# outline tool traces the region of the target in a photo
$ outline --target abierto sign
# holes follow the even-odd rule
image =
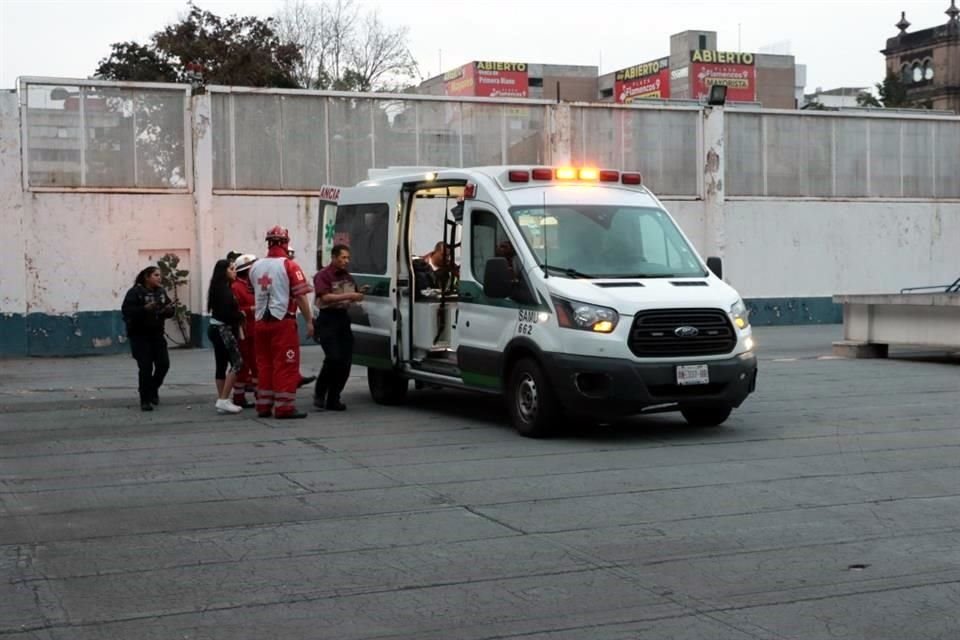
[[[529,82],[526,63],[483,61],[475,61],[444,74],[445,94],[449,96],[510,97],[527,98],[529,91]]]
[[[661,98],[670,98],[670,81],[669,58],[659,59],[636,65],[615,72],[614,96],[615,102],[626,104],[638,99]]]
[[[528,68],[526,63],[483,61],[473,63],[475,72],[474,95],[481,97],[513,97],[524,98],[528,97],[529,89]]]
[[[713,85],[725,85],[727,89],[726,100],[731,101],[752,102],[756,100],[756,77],[755,56],[751,53],[704,50],[691,51],[691,62],[690,69],[692,96],[695,100],[705,98]]]

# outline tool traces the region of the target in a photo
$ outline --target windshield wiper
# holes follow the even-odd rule
[[[541,265],[542,268],[566,275],[571,278],[592,279],[598,277],[593,275],[584,273],[568,267],[560,267],[552,264],[550,265]]]

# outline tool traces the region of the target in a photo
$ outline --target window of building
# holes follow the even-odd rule
[[[387,250],[389,215],[389,208],[386,203],[347,205],[338,207],[334,232],[334,244],[345,244],[351,248],[351,272],[359,274],[384,275],[387,270]]]
[[[606,89],[602,89],[601,92],[601,97],[604,98],[608,98],[613,96],[614,90],[613,88],[608,88]]]
[[[699,36],[699,47],[697,47],[701,50],[706,50],[707,48],[707,36],[703,34],[702,34],[700,35]]]
[[[923,66],[923,76],[924,80],[928,81],[934,79],[934,72],[933,68],[932,61],[926,60]]]
[[[912,80],[912,76],[910,67],[907,63],[901,66],[900,75],[900,79],[902,83],[910,83]]]
[[[921,82],[923,79],[923,68],[917,63],[915,63],[912,68],[912,81],[916,83],[917,82]]]
[[[533,87],[543,87],[543,78],[528,77],[528,86]]]
[[[472,214],[471,231],[471,270],[475,279],[479,281],[483,278],[487,260],[494,257],[503,257],[512,258],[515,253],[511,243],[503,227],[492,212],[481,210],[474,210]]]

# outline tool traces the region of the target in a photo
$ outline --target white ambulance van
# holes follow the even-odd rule
[[[321,226],[326,253],[335,242],[351,246],[352,271],[359,284],[370,285],[365,301],[351,311],[355,343],[354,362],[367,366],[369,390],[378,404],[401,404],[411,385],[451,387],[504,396],[513,426],[525,437],[547,436],[567,419],[598,421],[646,412],[680,411],[690,425],[718,426],[756,389],[757,363],[746,307],[737,292],[723,281],[719,259],[703,260],[658,199],[643,184],[639,173],[563,167],[496,166],[473,168],[371,170],[369,180],[339,191],[336,206],[327,206]]]

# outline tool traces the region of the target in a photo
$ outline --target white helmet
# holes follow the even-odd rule
[[[257,256],[253,254],[243,254],[236,259],[234,263],[235,267],[238,272],[243,271],[250,268],[257,259]]]

